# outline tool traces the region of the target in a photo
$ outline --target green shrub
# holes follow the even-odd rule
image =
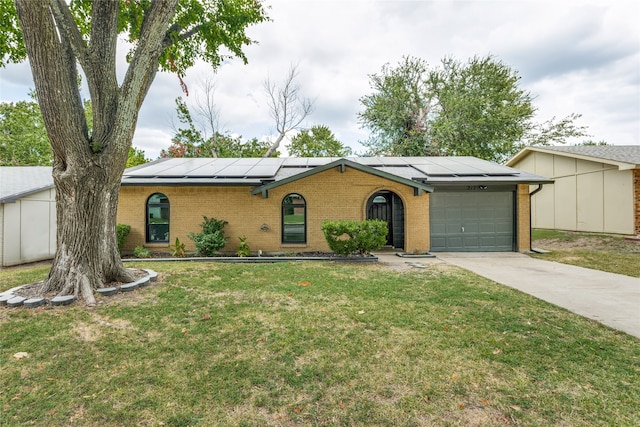
[[[386,238],[388,231],[387,222],[379,220],[369,220],[365,221],[324,221],[322,225],[322,230],[327,241],[329,248],[338,255],[347,256],[356,253],[363,255],[368,255],[371,251],[380,249],[387,242]]]
[[[240,244],[236,252],[237,256],[242,257],[246,257],[250,255],[250,251],[249,242],[247,242],[247,239],[244,235],[243,237],[239,237],[240,243]]]
[[[139,258],[146,258],[150,257],[150,251],[146,248],[142,246],[137,246],[134,250],[134,255]]]
[[[202,233],[207,234],[214,234],[219,231],[222,232],[224,228],[229,222],[222,220],[218,220],[214,218],[208,218],[207,216],[203,216],[204,221],[200,225],[202,229]]]
[[[117,243],[119,251],[122,251],[128,235],[130,233],[131,227],[130,225],[122,224],[117,224],[116,228],[117,234]]]
[[[217,220],[214,218],[209,218],[203,215],[204,221],[201,225],[202,232],[198,233],[189,233],[188,237],[194,241],[197,255],[210,257],[215,255],[215,252],[223,248],[226,244],[228,237],[225,238],[223,228],[229,222],[222,220]]]
[[[177,257],[183,257],[186,255],[185,248],[185,244],[178,239],[177,237],[174,245],[170,245],[170,247],[169,247],[172,252],[172,256]]]

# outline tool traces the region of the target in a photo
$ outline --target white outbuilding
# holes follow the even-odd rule
[[[508,166],[546,177],[555,180],[554,185],[546,186],[539,192],[534,190],[531,205],[532,227],[537,228],[630,235],[640,235],[640,146],[617,146],[553,146],[527,147],[507,162]]]
[[[51,167],[31,166],[0,167],[0,267],[4,267],[49,259],[53,258],[56,248],[56,216],[55,193]]]

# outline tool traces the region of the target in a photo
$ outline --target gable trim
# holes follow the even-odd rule
[[[433,193],[433,187],[420,182],[408,179],[379,170],[369,166],[358,163],[342,158],[324,165],[317,166],[309,170],[277,181],[269,182],[255,188],[251,191],[251,195],[262,194],[262,198],[268,198],[268,191],[271,189],[335,168],[339,168],[340,173],[345,173],[347,167],[392,181],[406,185],[414,189],[414,196],[421,196],[424,192]]]
[[[613,160],[600,157],[554,150],[540,147],[526,147],[506,162],[506,166],[512,167],[532,152],[536,152],[573,158],[587,161],[607,164],[615,166],[620,170],[630,170],[640,168],[640,165],[632,163]]]

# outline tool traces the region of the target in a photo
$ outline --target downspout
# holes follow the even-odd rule
[[[530,210],[529,208],[530,214],[530,229],[531,231],[532,219],[532,197],[537,193],[541,191],[543,187],[543,184],[538,184],[538,188],[537,188],[533,191],[529,193],[529,204]],[[530,250],[531,252],[535,252],[532,247],[532,239],[530,234]]]

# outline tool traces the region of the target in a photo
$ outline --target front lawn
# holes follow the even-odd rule
[[[635,426],[640,424],[640,341],[514,290],[447,265],[400,273],[375,265],[304,262],[267,264],[169,263],[135,263],[161,273],[159,283],[128,294],[103,298],[96,308],[0,309],[0,425],[159,426],[412,426],[599,425]],[[14,283],[26,269],[0,271],[0,284]],[[46,268],[28,275],[46,277]]]
[[[552,251],[549,253],[532,255],[537,258],[615,273],[636,277],[640,277],[640,242],[631,241],[619,236],[600,234],[571,232],[539,229],[534,229],[532,233],[532,247]]]

